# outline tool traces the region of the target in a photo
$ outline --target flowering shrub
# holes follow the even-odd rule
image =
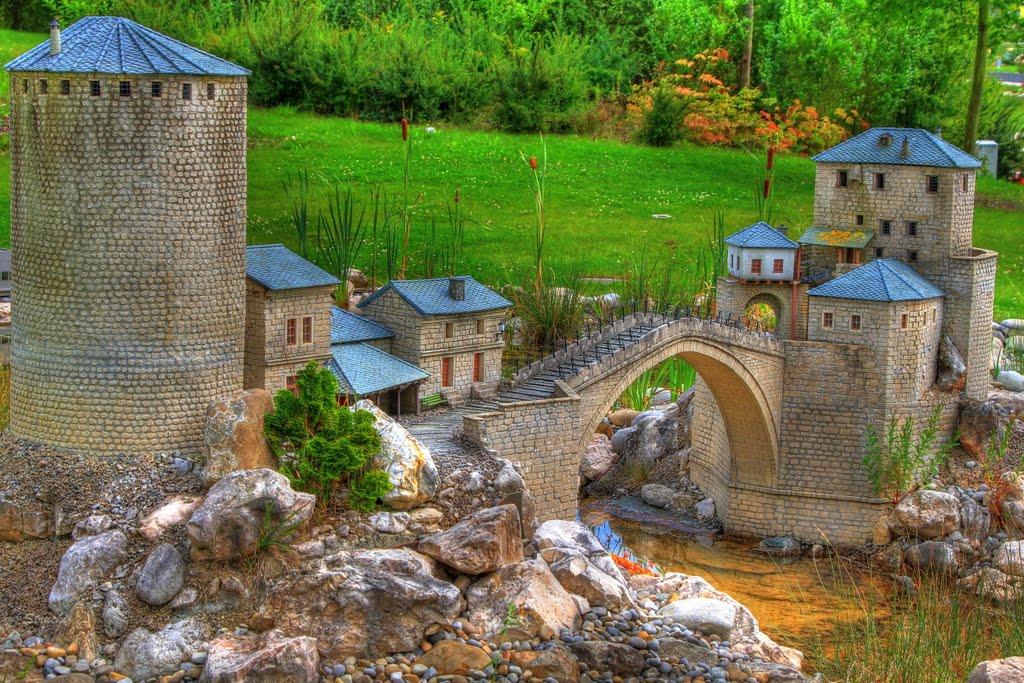
[[[784,108],[771,99],[763,98],[759,89],[738,89],[733,82],[734,68],[725,49],[696,54],[693,59],[681,59],[668,66],[663,64],[654,78],[634,87],[626,109],[642,141],[663,144],[669,124],[664,121],[667,111],[679,116],[674,126],[679,136],[698,144],[762,148],[773,145],[779,151],[789,150],[802,154],[809,154],[839,143],[857,128],[867,127],[855,110],[836,109],[832,117],[824,116],[815,108],[795,100]],[[667,95],[673,98],[672,106],[664,101]],[[652,129],[661,132],[660,136],[651,135]]]

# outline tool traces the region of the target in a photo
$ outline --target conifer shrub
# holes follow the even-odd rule
[[[371,458],[381,447],[380,437],[374,426],[375,417],[367,411],[344,408],[337,404],[338,382],[328,369],[319,367],[313,360],[297,374],[297,393],[282,389],[274,396],[274,411],[265,417],[265,434],[281,465],[280,471],[287,476],[295,488],[315,494],[320,504],[328,503],[335,485],[347,486],[349,503],[354,509],[367,511],[373,508],[377,500],[392,488],[386,472],[367,468]]]

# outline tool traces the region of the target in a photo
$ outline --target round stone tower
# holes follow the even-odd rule
[[[8,64],[11,96],[11,218],[13,309],[11,430],[19,438],[100,454],[200,450],[206,406],[213,400],[241,390],[244,323],[246,196],[246,70],[121,17],[86,17],[62,32],[54,25],[49,40]]]

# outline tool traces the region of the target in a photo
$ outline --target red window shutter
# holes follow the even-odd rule
[[[752,259],[751,264],[751,272],[756,275],[761,274],[762,270],[762,263],[761,259]]]
[[[773,274],[782,274],[784,271],[784,259],[774,259],[773,264]]]
[[[442,387],[448,387],[452,386],[451,377],[451,363],[452,359],[450,357],[442,359]]]
[[[473,382],[482,382],[483,360],[483,353],[474,353],[473,378]]]
[[[286,344],[289,346],[294,346],[297,342],[297,328],[296,319],[291,318],[286,320]]]
[[[297,396],[298,395],[297,380],[297,375],[289,375],[286,379],[286,389],[292,393]]]

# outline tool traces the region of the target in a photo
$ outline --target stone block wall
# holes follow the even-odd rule
[[[13,322],[11,431],[18,437],[101,454],[203,449],[201,429],[208,403],[241,390],[245,303],[244,281],[246,205],[246,79],[12,72],[11,79],[11,231],[16,304]],[[192,100],[183,99],[182,84],[192,84]],[[152,97],[152,81],[161,81],[161,97]],[[121,97],[120,81],[129,83],[130,93]],[[100,84],[100,96],[91,95],[92,80]],[[214,99],[207,98],[207,83],[214,84]]]
[[[415,312],[392,288],[382,295],[364,306],[361,310],[366,317],[379,323],[395,333],[390,353],[415,364],[421,353],[422,326],[426,324],[427,320]]]
[[[746,283],[730,278],[720,278],[718,284],[718,308],[724,314],[731,314],[733,318],[741,317],[748,306],[759,303],[767,303],[775,310],[777,317],[776,335],[782,339],[792,338],[793,288],[791,283],[770,283],[766,282],[756,283]],[[806,313],[808,284],[797,284],[797,302],[796,339],[801,340],[806,338]]]

